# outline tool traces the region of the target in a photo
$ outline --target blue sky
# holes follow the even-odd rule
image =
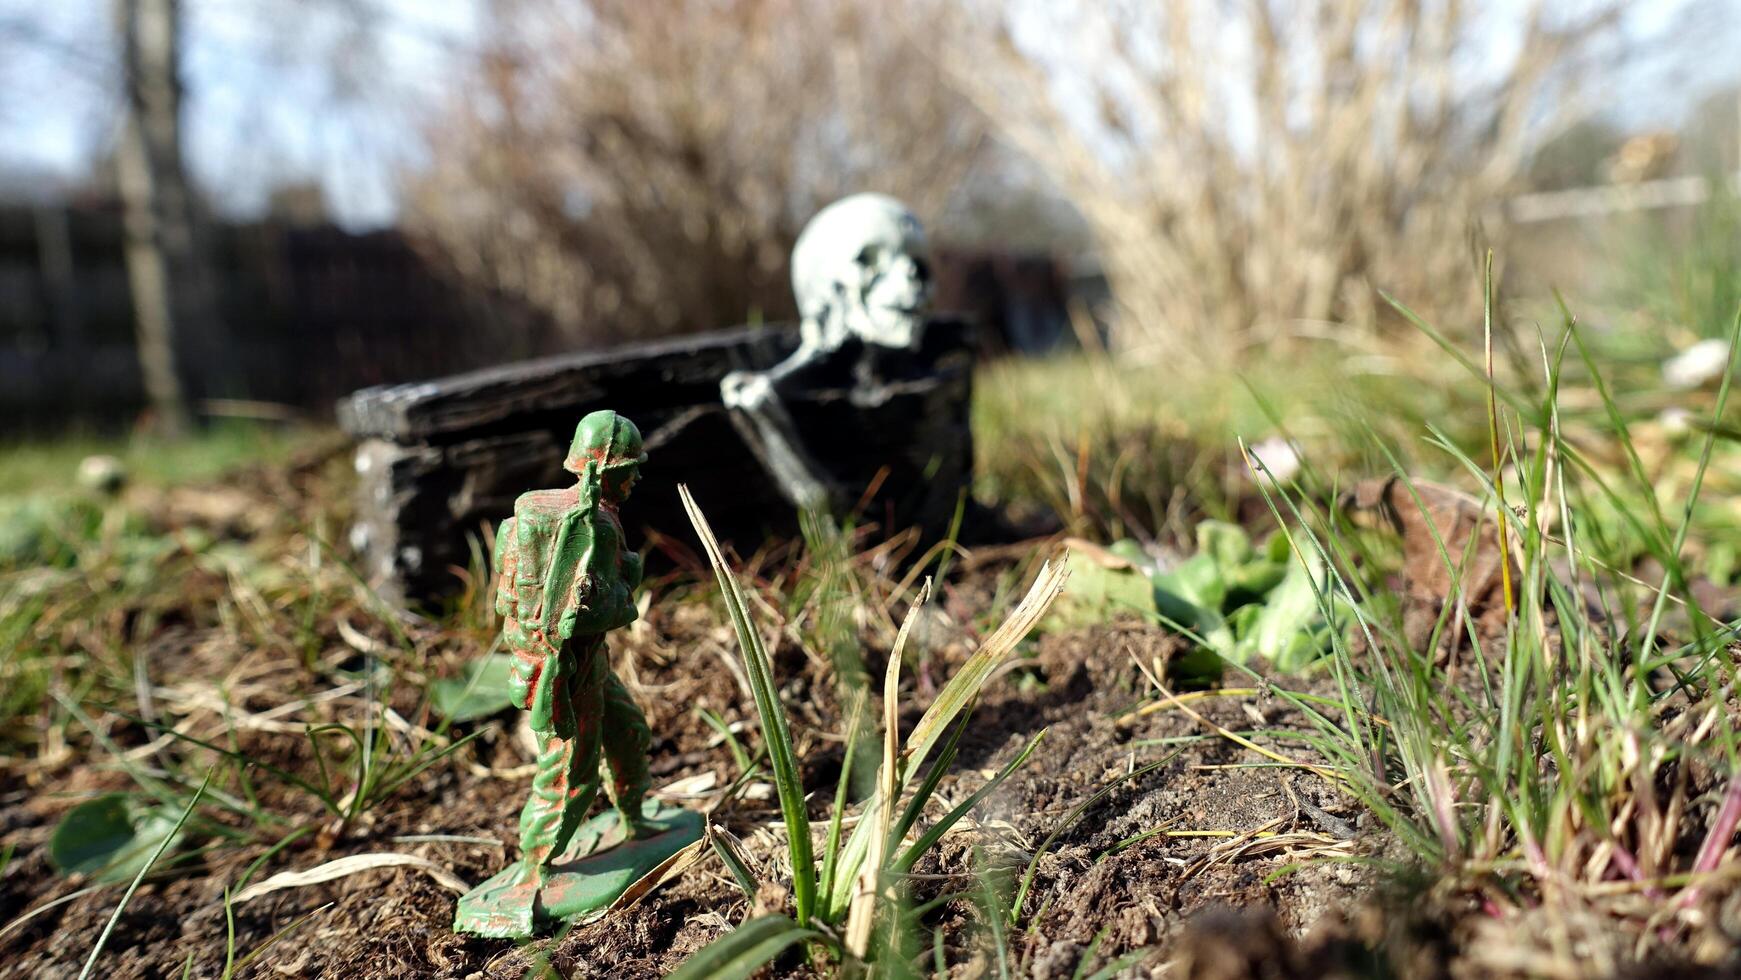
[[[183,0],[188,22],[184,55],[186,140],[189,162],[200,182],[229,211],[258,210],[269,188],[286,180],[320,178],[333,207],[352,224],[365,225],[391,220],[393,171],[417,162],[419,122],[450,94],[445,81],[478,38],[482,0]],[[114,71],[109,0],[0,0],[0,86],[10,93],[0,104],[0,180],[11,191],[51,193],[56,184],[81,178],[113,141]],[[354,15],[339,11],[362,11],[364,30]]]
[[[420,128],[445,98],[455,97],[450,82],[479,37],[487,0],[183,0],[188,18],[186,61],[188,158],[197,178],[227,212],[257,211],[270,187],[288,180],[319,179],[336,213],[349,225],[366,226],[392,220],[394,173],[419,162]],[[51,194],[57,186],[84,177],[113,139],[114,73],[109,0],[0,0],[0,186],[6,193]],[[1668,125],[1701,94],[1734,79],[1741,70],[1741,0],[1636,0],[1628,8],[1628,37],[1660,39],[1656,55],[1610,85],[1614,115],[1642,126]],[[1700,37],[1676,37],[1677,18],[1689,7],[1702,13]],[[1496,48],[1507,44],[1504,29],[1495,32]]]

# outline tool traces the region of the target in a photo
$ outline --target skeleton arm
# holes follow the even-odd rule
[[[927,243],[917,220],[901,203],[879,194],[858,194],[843,199],[818,212],[799,237],[791,257],[794,292],[802,317],[800,345],[792,355],[766,372],[733,372],[721,381],[721,394],[733,421],[793,504],[805,509],[826,509],[835,495],[825,472],[805,450],[786,405],[792,394],[813,385],[814,376],[838,367],[842,350],[853,337],[868,347],[915,348],[930,295]],[[876,404],[885,397],[881,388],[868,382],[862,370],[855,370],[852,386],[857,404]]]
[[[785,401],[840,345],[839,341],[830,346],[823,330],[807,319],[803,325],[800,345],[790,356],[766,372],[731,372],[721,382],[722,399],[741,434],[778,483],[783,495],[795,506],[805,510],[828,509],[834,495],[823,470],[805,450]]]
[[[722,395],[733,423],[772,476],[789,503],[803,510],[828,510],[833,496],[822,469],[805,450],[794,423],[778,390],[777,379],[772,373],[735,372],[722,380]]]
[[[728,407],[755,410],[775,398],[784,399],[803,386],[809,376],[824,366],[827,359],[844,345],[848,335],[839,318],[823,311],[820,317],[807,317],[802,323],[800,344],[788,357],[764,372],[734,371],[726,375],[721,384],[722,399]]]

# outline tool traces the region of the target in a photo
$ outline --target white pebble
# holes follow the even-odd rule
[[[1725,340],[1707,339],[1696,343],[1663,362],[1662,371],[1665,382],[1673,388],[1684,389],[1698,388],[1721,377],[1729,362],[1729,348]]]

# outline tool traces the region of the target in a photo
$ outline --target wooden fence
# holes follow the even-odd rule
[[[250,401],[286,406],[325,418],[336,399],[360,387],[423,379],[528,357],[572,351],[579,341],[559,334],[544,318],[506,299],[461,286],[398,230],[352,234],[335,227],[262,222],[209,226],[205,252],[209,259],[217,315],[196,334],[179,337],[177,359],[188,395],[198,403]],[[52,431],[82,423],[111,424],[135,417],[145,403],[138,365],[118,205],[88,202],[41,205],[0,203],[0,435]],[[1065,313],[1066,280],[1059,264],[1048,258],[958,251],[938,256],[940,306],[978,318],[992,350],[1042,350],[1070,336]],[[722,311],[721,323],[694,325],[698,331],[731,325],[734,311]]]
[[[555,342],[538,318],[453,285],[400,234],[391,230],[354,235],[328,226],[295,227],[263,222],[214,226],[206,243],[216,314],[198,335],[181,337],[177,352],[184,382],[195,400],[248,399],[325,412],[335,398],[361,386],[438,374],[508,357],[546,352]],[[117,420],[137,411],[143,403],[118,208],[96,205],[0,205],[0,431],[62,427],[66,422]]]

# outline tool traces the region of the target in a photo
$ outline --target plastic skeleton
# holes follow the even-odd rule
[[[588,414],[578,425],[564,468],[578,477],[568,489],[531,491],[517,498],[514,517],[502,525],[496,544],[496,566],[500,571],[496,610],[504,617],[503,641],[515,659],[510,690],[516,703],[530,712],[530,726],[539,738],[538,771],[519,823],[524,879],[541,884],[551,855],[561,854],[596,796],[601,753],[611,776],[608,793],[631,837],[643,836],[642,803],[648,788],[649,733],[643,714],[608,667],[604,634],[634,622],[638,612],[632,594],[641,579],[641,558],[625,548],[616,508],[628,497],[644,458],[641,435],[632,423],[609,410]]]
[[[817,214],[798,237],[792,256],[792,283],[801,318],[801,344],[791,356],[767,372],[732,372],[721,383],[722,399],[791,502],[804,509],[828,509],[837,491],[800,442],[785,401],[831,367],[837,367],[843,350],[856,342],[868,348],[914,349],[919,346],[931,289],[928,247],[922,227],[908,209],[890,196],[860,193],[835,202]],[[854,364],[854,401],[874,403],[881,398],[880,388],[869,373],[869,359],[862,357]]]

